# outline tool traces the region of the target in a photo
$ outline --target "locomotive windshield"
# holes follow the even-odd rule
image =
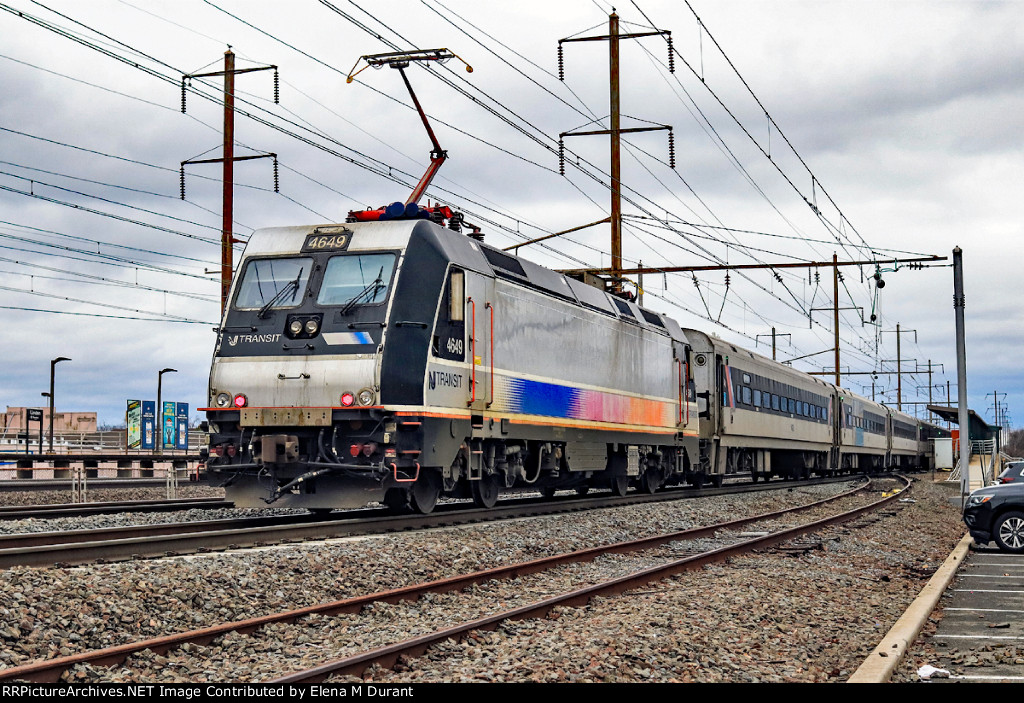
[[[235,302],[235,307],[239,309],[261,309],[268,306],[272,308],[294,307],[301,302],[312,267],[312,259],[308,256],[287,258],[254,259],[249,261],[245,269]]]
[[[343,305],[347,308],[354,305],[379,303],[385,300],[391,280],[396,258],[393,253],[375,253],[371,254],[349,254],[332,257],[326,267],[317,300],[319,305]]]

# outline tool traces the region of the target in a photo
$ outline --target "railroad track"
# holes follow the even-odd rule
[[[631,504],[743,492],[758,492],[793,488],[803,483],[742,484],[698,491],[690,489],[665,490],[655,494],[632,493],[622,498],[608,494],[582,498],[560,498],[556,500],[525,498],[503,500],[493,509],[479,509],[468,503],[455,503],[429,515],[396,515],[382,508],[331,513],[327,515],[297,514],[190,522],[180,522],[81,530],[0,535],[0,568],[19,566],[64,566],[200,553],[217,550],[264,546],[282,542],[323,539],[420,529],[516,518],[532,517]],[[821,479],[804,483],[811,484],[850,481],[848,477],[841,479]]]
[[[898,492],[880,500],[862,501],[856,508],[837,511],[833,503],[852,500],[867,484],[825,500],[748,518],[577,551],[405,587],[90,652],[0,670],[0,681],[54,682],[71,677],[75,681],[102,680],[104,667],[118,666],[118,675],[129,681],[149,681],[159,677],[159,672],[187,671],[191,665],[208,673],[219,662],[235,662],[240,653],[229,650],[241,645],[248,654],[261,648],[251,640],[263,634],[266,640],[277,643],[277,660],[256,656],[270,671],[248,671],[246,680],[289,682],[321,682],[333,676],[362,674],[369,666],[391,667],[401,657],[413,657],[446,640],[457,640],[476,631],[493,629],[506,620],[542,617],[556,607],[585,605],[592,597],[615,595],[670,576],[757,549],[770,547],[834,524],[850,521],[891,503],[904,494]],[[351,634],[342,642],[318,641],[316,635],[289,636],[281,627],[330,628],[330,621],[339,617],[366,618],[365,630],[379,632],[383,624],[374,621],[374,611],[385,605],[442,597],[454,598],[441,619],[414,617],[405,627],[386,616],[385,626],[399,633],[423,632],[382,647],[361,650]],[[536,600],[527,579],[541,573],[546,584],[558,570],[572,570],[618,558],[617,575],[592,577],[590,585],[546,593]],[[516,578],[511,592],[475,605],[476,592]],[[796,525],[788,524],[798,512],[823,510],[828,505],[832,514]],[[295,671],[300,665],[281,651],[318,656],[316,666]],[[205,646],[216,641],[219,645],[204,660]],[[737,531],[756,528],[761,531],[753,538]],[[576,583],[583,572],[572,572],[568,580]],[[237,680],[237,673],[224,675],[221,680]],[[252,632],[243,646],[237,638]],[[301,644],[281,648],[281,641]],[[509,609],[508,601],[523,601]],[[466,618],[452,626],[452,619]],[[295,673],[279,676],[290,669]]]
[[[78,517],[87,515],[110,514],[129,512],[152,512],[181,511],[195,509],[210,509],[233,508],[233,503],[220,498],[193,498],[183,499],[115,501],[17,506],[0,506],[0,520],[14,520],[40,518]]]

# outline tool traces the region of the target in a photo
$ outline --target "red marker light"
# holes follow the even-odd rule
[[[352,444],[350,447],[350,455],[353,457],[357,457],[359,454],[362,448],[360,444]]]
[[[247,404],[247,397],[243,394],[239,394],[234,397],[234,405],[239,408],[245,407]]]
[[[347,392],[341,395],[341,402],[342,406],[347,407],[352,406],[355,400],[354,394],[350,392]]]

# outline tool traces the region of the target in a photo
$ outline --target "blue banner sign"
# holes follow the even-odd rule
[[[156,445],[156,410],[154,401],[142,401],[141,425],[142,429],[141,434],[142,449],[154,449]]]
[[[177,403],[177,431],[175,447],[180,450],[188,450],[188,403]]]

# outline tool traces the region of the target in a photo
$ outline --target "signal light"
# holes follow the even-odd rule
[[[355,397],[353,393],[349,392],[346,392],[341,395],[340,401],[342,406],[349,407],[353,405],[355,401]]]
[[[234,403],[235,407],[240,408],[247,406],[247,397],[243,394],[239,394],[234,397]]]

